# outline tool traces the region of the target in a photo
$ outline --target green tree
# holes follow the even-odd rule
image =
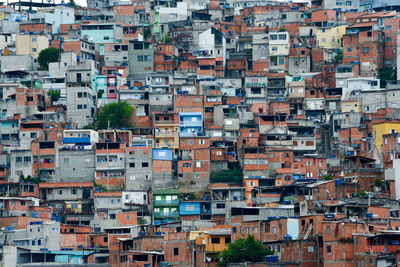
[[[228,249],[225,250],[218,255],[219,263],[218,261],[218,266],[223,267],[227,266],[229,262],[230,263],[241,262],[265,262],[265,256],[274,254],[274,252],[269,250],[263,246],[261,242],[257,240],[255,240],[254,236],[250,235],[246,238],[236,239],[233,243],[229,244]]]
[[[171,39],[169,35],[168,34],[164,34],[162,37],[161,41],[160,39],[161,43],[163,43],[167,44],[171,43]]]
[[[397,70],[396,68],[388,67],[384,67],[380,69],[378,73],[378,77],[380,80],[380,82],[381,88],[385,88],[388,81],[397,80]]]
[[[128,128],[132,127],[131,120],[133,116],[134,108],[125,102],[121,102],[117,103],[113,103],[105,105],[99,114],[98,119],[98,129],[108,129],[108,123],[111,128],[119,129],[122,128]]]
[[[47,48],[40,51],[38,58],[38,62],[42,70],[48,70],[49,63],[58,61],[61,53],[61,50],[60,50],[56,48],[50,47],[51,48]]]
[[[377,187],[381,187],[382,185],[382,179],[378,178],[377,177],[374,181],[374,186]]]
[[[151,29],[150,27],[145,27],[143,31],[144,40],[146,40],[151,37],[152,34]]]
[[[74,0],[70,0],[68,3],[68,5],[75,8],[79,7],[80,6],[76,4]]]
[[[332,176],[327,174],[323,176],[322,178],[323,179],[321,180],[328,181],[332,180]]]
[[[59,90],[49,90],[48,92],[48,96],[50,97],[52,102],[55,102],[59,100],[60,99],[60,95],[61,95]]]
[[[241,168],[236,168],[232,170],[228,169],[224,170],[221,170],[216,172],[212,172],[210,178],[211,183],[238,183],[238,184],[242,183],[243,175]]]

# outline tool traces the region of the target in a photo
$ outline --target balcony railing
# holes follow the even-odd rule
[[[156,206],[179,206],[179,200],[155,200],[154,202],[153,200],[153,205]]]
[[[177,211],[173,211],[175,212],[154,212],[154,217],[157,218],[164,218],[179,217],[179,212]]]

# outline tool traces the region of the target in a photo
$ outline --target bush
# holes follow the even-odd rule
[[[260,241],[255,239],[251,234],[246,238],[236,239],[233,243],[229,244],[229,247],[218,255],[219,263],[218,261],[218,266],[223,267],[227,266],[229,262],[230,263],[241,262],[260,262],[265,261],[265,256],[274,254],[274,252],[264,247]]]
[[[243,175],[241,168],[236,168],[232,170],[229,169],[223,170],[211,173],[211,178],[210,176],[211,183],[233,183],[240,184],[242,183]]]

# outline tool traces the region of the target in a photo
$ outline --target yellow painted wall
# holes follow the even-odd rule
[[[361,111],[360,106],[360,102],[359,100],[355,100],[353,101],[342,101],[341,106],[341,112],[343,113],[354,112],[359,113]]]
[[[317,45],[320,47],[328,49],[337,49],[342,48],[342,41],[343,36],[346,32],[347,25],[340,25],[342,26],[338,26],[329,28],[317,28],[316,31],[316,35]]]
[[[383,135],[388,134],[390,134],[393,130],[396,132],[400,132],[400,124],[387,122],[388,123],[381,123],[373,125],[373,135],[375,143],[376,146],[379,152],[380,154],[383,142]]]
[[[49,47],[49,41],[47,37],[38,35],[16,35],[16,41],[15,45],[16,51],[16,55],[33,55],[35,59],[37,59],[40,52],[42,50]]]

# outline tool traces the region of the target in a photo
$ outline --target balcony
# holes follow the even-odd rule
[[[153,202],[153,206],[179,206],[179,200],[156,200],[154,201]]]
[[[385,245],[372,245],[370,251],[370,252],[375,253],[395,253],[400,250],[400,247],[395,245],[389,245],[387,246],[387,250],[385,250]]]
[[[157,137],[160,138],[160,137],[171,138],[177,137],[178,133],[176,132],[157,132],[156,130],[155,135],[156,139]]]
[[[66,144],[73,144],[71,143],[78,144],[90,144],[90,137],[64,137],[63,139],[63,143]]]
[[[179,216],[179,212],[177,211],[173,211],[175,212],[154,212],[154,218],[178,218]]]
[[[180,127],[202,127],[202,120],[200,119],[198,119],[194,121],[190,120],[186,120],[180,121]]]

